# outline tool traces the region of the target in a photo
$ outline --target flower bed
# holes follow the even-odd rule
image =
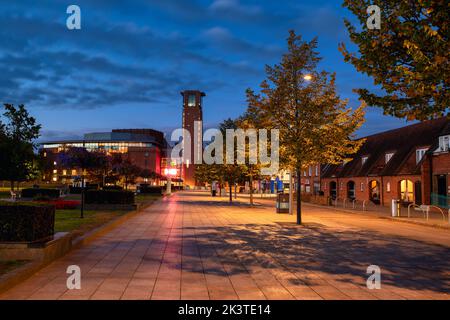
[[[44,203],[54,205],[56,210],[57,209],[70,210],[75,209],[80,206],[81,202],[80,201],[72,200],[52,200],[48,201],[38,201],[38,203]]]

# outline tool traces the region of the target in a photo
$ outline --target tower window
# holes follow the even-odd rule
[[[196,96],[194,94],[190,94],[188,97],[188,106],[190,107],[194,107],[196,104]]]

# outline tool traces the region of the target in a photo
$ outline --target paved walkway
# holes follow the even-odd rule
[[[265,201],[251,209],[243,201],[229,206],[225,198],[213,198],[202,192],[181,192],[160,201],[104,236],[52,263],[29,279],[0,296],[0,299],[450,299],[450,231],[422,226],[395,222],[374,217],[351,214],[305,205],[303,209],[305,225],[300,227],[294,224],[295,216],[278,214]],[[73,264],[81,266],[82,290],[68,290],[66,286],[66,267]],[[381,289],[369,290],[366,286],[366,267],[374,264],[381,268]]]

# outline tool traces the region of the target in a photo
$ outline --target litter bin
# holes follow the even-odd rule
[[[391,211],[392,217],[399,217],[400,215],[400,210],[401,212],[400,205],[400,201],[396,199],[392,199]]]
[[[289,213],[289,194],[279,193],[277,195],[276,208],[276,212],[279,213]]]

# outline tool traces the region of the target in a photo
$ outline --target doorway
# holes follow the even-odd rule
[[[420,181],[416,181],[414,185],[414,194],[415,204],[420,205],[422,205],[422,198],[421,183]]]
[[[347,198],[353,200],[356,198],[355,191],[355,182],[353,181],[349,181],[347,184]]]
[[[437,177],[437,185],[438,201],[438,205],[443,207],[447,206],[447,176],[445,175],[440,175],[438,176]]]
[[[337,183],[335,181],[331,181],[329,187],[330,185],[330,197],[334,200],[336,199],[337,195]]]

